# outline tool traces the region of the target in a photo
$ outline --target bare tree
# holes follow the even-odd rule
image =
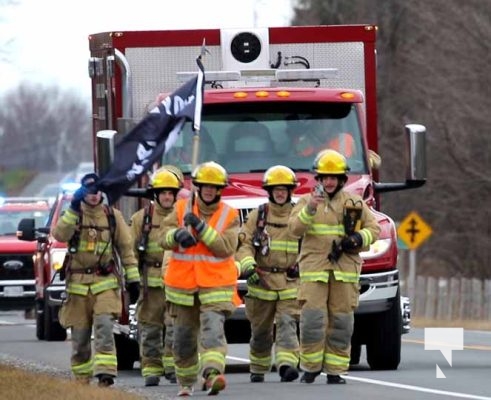
[[[72,169],[80,162],[91,158],[92,151],[91,144],[91,136],[90,115],[88,104],[73,92],[64,92],[57,87],[44,87],[40,85],[23,84],[4,95],[0,100],[0,163],[3,167],[14,168],[23,168],[58,172]]]
[[[463,2],[452,0],[413,1],[391,0],[384,1],[370,0],[327,0],[321,1],[301,0],[295,10],[294,25],[308,24],[373,23],[378,25],[379,148],[383,159],[381,178],[387,181],[403,178],[397,173],[403,170],[403,161],[399,151],[402,145],[401,126],[408,122],[424,123],[428,129],[427,157],[429,162],[428,182],[422,189],[388,194],[382,200],[383,209],[397,220],[401,220],[409,211],[416,210],[429,222],[434,231],[432,238],[418,250],[421,269],[434,274],[458,274],[485,277],[491,276],[491,251],[489,244],[491,237],[491,212],[485,204],[491,191],[491,158],[489,150],[491,138],[487,112],[491,109],[491,78],[488,71],[491,64],[491,24],[491,8],[488,1],[470,0]]]

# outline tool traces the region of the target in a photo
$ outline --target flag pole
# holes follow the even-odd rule
[[[198,161],[200,142],[200,135],[201,113],[201,109],[198,123],[195,118],[199,116],[195,116],[194,131],[193,139],[192,144],[192,172],[197,167]],[[205,46],[205,38],[203,41],[200,54],[196,60],[199,68],[203,72],[204,68],[202,62],[207,50]],[[198,80],[196,94],[197,97],[203,95],[201,88],[202,88],[202,82],[200,82],[198,75]],[[200,103],[202,103],[203,99],[199,99]],[[203,73],[201,77],[204,79]]]

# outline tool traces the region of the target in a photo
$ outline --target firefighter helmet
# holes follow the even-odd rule
[[[209,161],[201,164],[196,167],[192,174],[192,180],[193,184],[197,186],[204,185],[210,185],[220,187],[224,187],[228,185],[228,175],[226,171],[222,166],[217,163],[213,161]]]
[[[265,173],[263,177],[262,186],[265,189],[275,186],[284,186],[294,189],[297,185],[297,181],[295,173],[289,168],[285,166],[281,165],[276,165],[269,168]]]
[[[177,190],[181,189],[183,185],[179,178],[175,173],[168,169],[163,167],[155,171],[150,180],[149,187],[150,190],[159,190],[170,189]]]
[[[345,157],[340,153],[336,151],[331,149],[327,149],[319,152],[314,161],[313,168],[315,172],[319,175],[346,175],[350,169],[348,165]]]
[[[176,167],[178,166],[167,164],[169,165],[164,165],[159,169],[165,169],[175,174],[181,183],[182,186],[184,183],[184,177],[183,173],[180,168]]]

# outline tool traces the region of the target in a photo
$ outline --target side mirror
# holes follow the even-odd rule
[[[18,225],[16,235],[19,240],[28,241],[32,241],[36,240],[35,231],[35,220],[26,218],[20,221]]]

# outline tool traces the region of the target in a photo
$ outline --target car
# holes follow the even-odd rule
[[[19,241],[16,236],[18,222],[24,218],[31,218],[40,226],[44,226],[49,214],[49,199],[37,197],[9,197],[0,199],[0,310],[23,310],[28,311],[34,308],[35,302],[35,277],[33,261],[36,251],[36,244]]]

